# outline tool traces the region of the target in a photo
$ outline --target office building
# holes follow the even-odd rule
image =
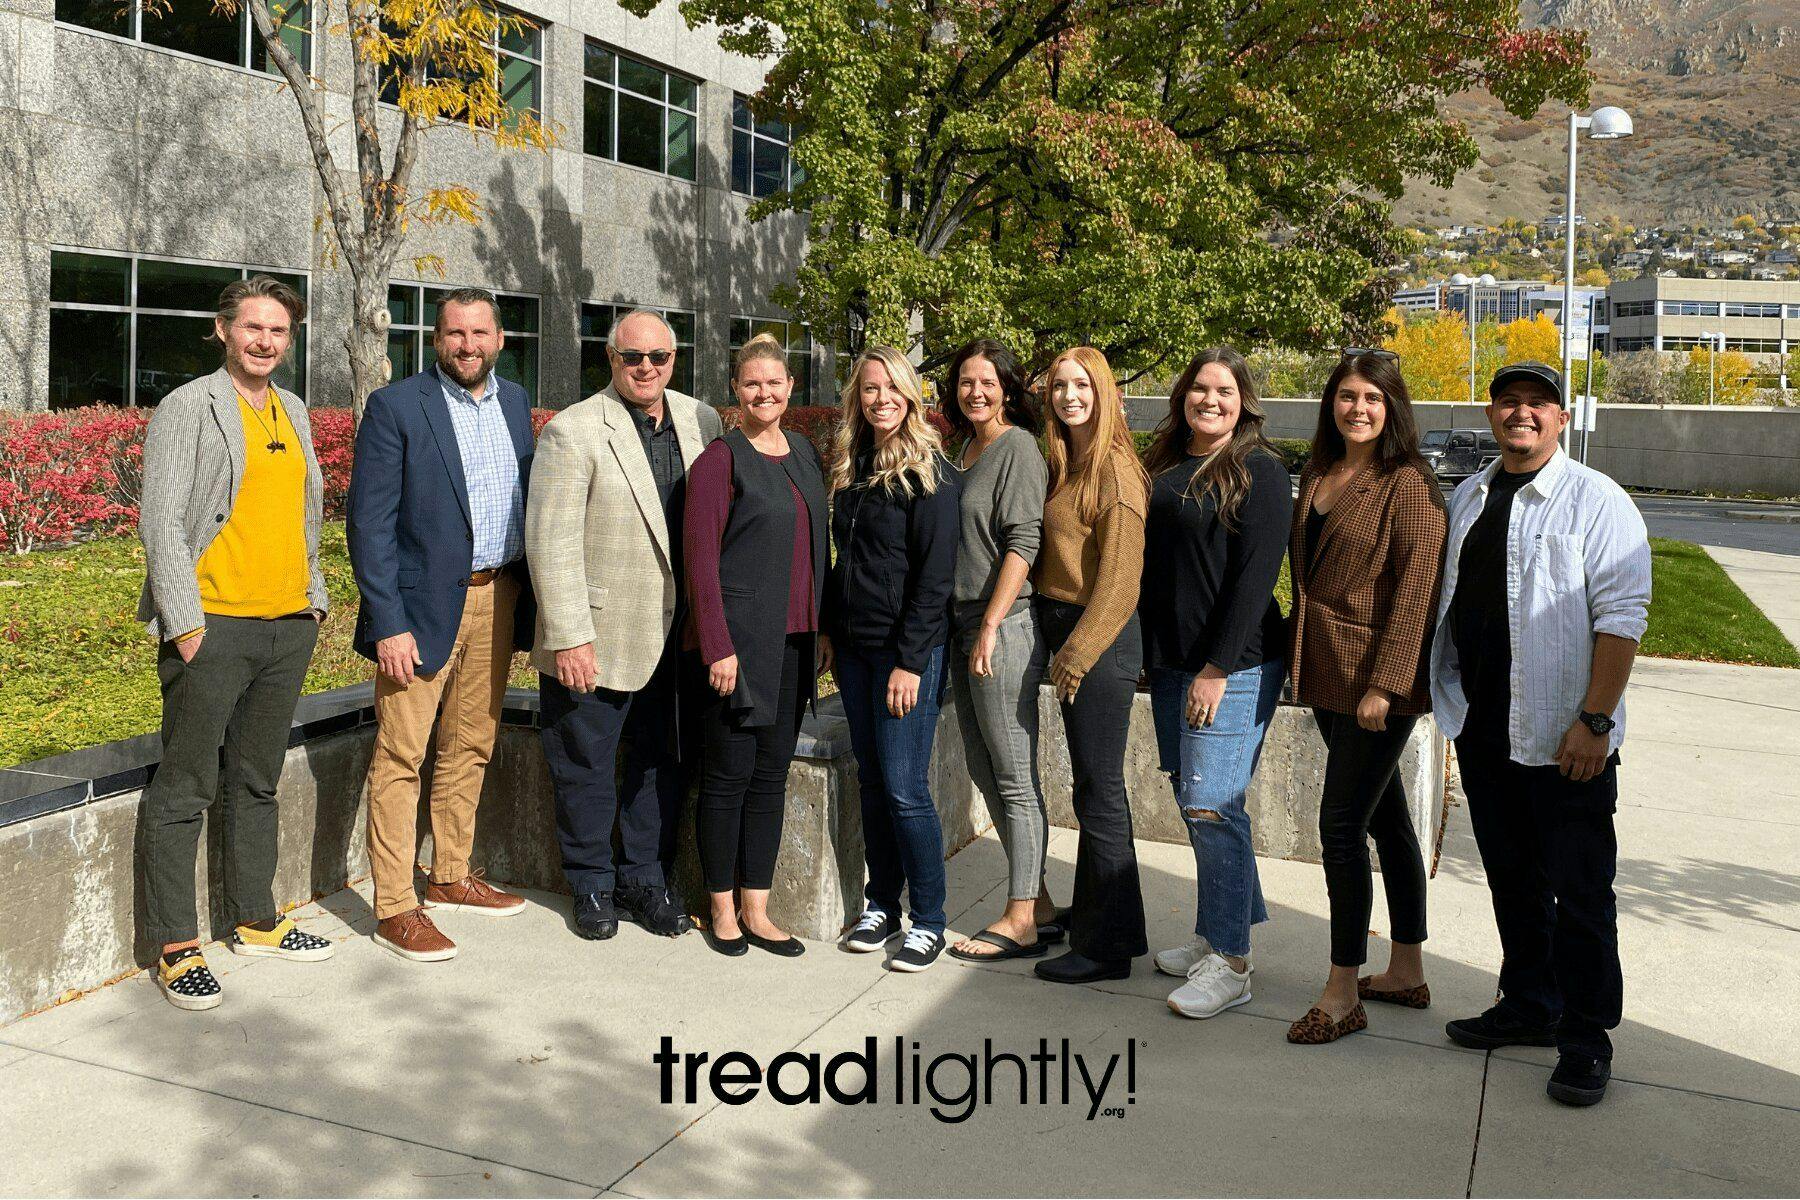
[[[1608,290],[1600,321],[1608,326],[1604,349],[1613,354],[1642,350],[1685,351],[1708,345],[1744,352],[1760,371],[1779,378],[1788,353],[1800,343],[1800,281],[1725,280],[1652,276],[1613,283]]]

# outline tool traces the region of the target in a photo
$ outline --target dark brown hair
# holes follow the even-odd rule
[[[275,300],[286,309],[294,326],[301,324],[306,317],[306,303],[291,286],[267,275],[254,275],[246,279],[230,282],[221,292],[217,309],[217,318],[227,327],[235,321],[243,301],[253,298],[265,298]]]
[[[1383,425],[1374,451],[1376,464],[1384,472],[1409,464],[1431,475],[1418,451],[1419,436],[1408,390],[1397,359],[1383,355],[1363,354],[1343,357],[1331,374],[1324,388],[1308,464],[1323,470],[1344,458],[1347,447],[1334,418],[1335,397],[1344,380],[1353,375],[1368,381],[1382,393],[1386,411]]]
[[[1252,482],[1246,461],[1251,453],[1261,450],[1279,458],[1264,432],[1267,417],[1260,403],[1252,370],[1243,356],[1229,345],[1208,348],[1195,355],[1174,385],[1170,395],[1168,413],[1156,429],[1144,460],[1152,479],[1184,462],[1192,434],[1186,418],[1186,397],[1204,366],[1220,364],[1232,373],[1238,389],[1241,410],[1234,431],[1225,446],[1207,455],[1195,470],[1186,494],[1197,501],[1210,492],[1213,496],[1220,521],[1230,530]]]
[[[955,353],[948,366],[945,391],[946,401],[939,406],[954,435],[965,439],[974,437],[974,427],[963,412],[957,396],[960,372],[964,364],[972,358],[983,358],[993,366],[1002,390],[1004,415],[1007,422],[1037,436],[1042,432],[1043,424],[1028,388],[1027,377],[1017,357],[1003,344],[990,338],[977,338],[966,343]]]
[[[485,289],[474,287],[461,287],[452,290],[438,297],[434,325],[434,334],[441,333],[445,309],[449,304],[468,305],[483,302],[489,306],[497,332],[501,327],[501,317],[498,310],[497,300],[493,293]]]

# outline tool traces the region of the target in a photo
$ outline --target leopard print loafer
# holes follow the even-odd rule
[[[1430,1004],[1430,994],[1428,985],[1423,983],[1414,987],[1403,989],[1386,991],[1373,989],[1370,985],[1372,977],[1362,977],[1357,980],[1358,999],[1393,1004],[1414,1009],[1427,1009]]]
[[[1287,1040],[1293,1044],[1314,1045],[1330,1043],[1348,1034],[1366,1029],[1368,1024],[1365,1008],[1359,1002],[1344,1019],[1334,1022],[1321,1008],[1313,1007],[1300,1019],[1292,1024],[1287,1035]]]

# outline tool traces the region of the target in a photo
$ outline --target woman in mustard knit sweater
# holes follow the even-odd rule
[[[1050,367],[1047,440],[1049,483],[1041,545],[1033,577],[1038,622],[1052,657],[1047,676],[1057,691],[1071,760],[1074,808],[1081,832],[1070,920],[1070,952],[1036,966],[1037,975],[1050,981],[1077,983],[1128,977],[1132,959],[1147,952],[1145,922],[1123,766],[1132,704],[1141,670],[1142,642],[1136,611],[1143,562],[1148,486],[1125,423],[1118,386],[1104,356],[1090,347],[1077,347],[1061,354]]]

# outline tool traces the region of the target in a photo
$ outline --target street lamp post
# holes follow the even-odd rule
[[[1709,384],[1708,407],[1714,406],[1716,401],[1717,360],[1724,348],[1725,334],[1721,332],[1702,331],[1701,336],[1706,339],[1709,352]]]
[[[1561,366],[1565,389],[1570,378],[1572,362],[1572,329],[1576,236],[1576,172],[1578,133],[1585,128],[1592,140],[1612,140],[1631,136],[1633,132],[1632,118],[1623,110],[1609,105],[1596,110],[1590,118],[1571,111],[1568,121],[1568,151],[1565,205],[1565,276],[1562,312],[1562,349]],[[1565,449],[1568,436],[1565,428]]]
[[[1477,347],[1476,324],[1476,286],[1493,286],[1497,282],[1492,274],[1484,274],[1477,278],[1459,272],[1452,275],[1450,282],[1453,286],[1466,286],[1465,318],[1468,329],[1469,364],[1468,369],[1468,397],[1472,406],[1478,403],[1476,384],[1476,355]],[[1452,426],[1456,427],[1456,419],[1453,411]]]

